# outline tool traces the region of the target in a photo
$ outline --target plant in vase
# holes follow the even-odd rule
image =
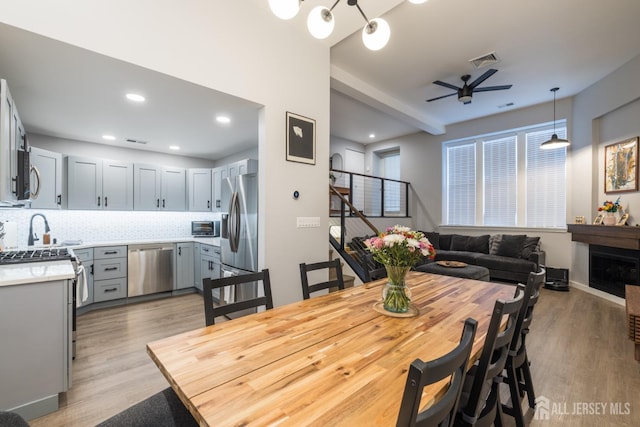
[[[412,230],[408,227],[396,225],[374,237],[364,241],[366,248],[372,253],[375,260],[384,265],[387,272],[388,283],[383,291],[383,305],[385,310],[397,313],[405,313],[409,310],[410,295],[405,282],[405,277],[408,271],[423,257],[435,258],[435,251],[433,246],[422,232]]]
[[[603,221],[605,225],[613,225],[617,222],[614,214],[621,210],[622,208],[620,204],[620,196],[613,202],[608,200],[603,203],[603,205],[598,208],[598,212],[604,212],[605,214]]]

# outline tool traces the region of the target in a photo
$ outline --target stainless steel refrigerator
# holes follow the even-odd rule
[[[222,183],[222,193],[223,209],[227,210],[221,214],[221,276],[225,277],[256,272],[258,268],[257,251],[257,239],[258,183],[257,174],[253,173],[226,178]],[[235,289],[225,289],[224,295],[219,296],[220,303],[236,301],[257,297],[257,283],[249,283],[236,286]],[[240,316],[256,311],[254,309],[239,313]]]

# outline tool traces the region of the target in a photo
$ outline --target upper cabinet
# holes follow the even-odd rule
[[[188,204],[188,210],[193,211],[210,212],[212,209],[212,169],[197,168],[199,169],[188,169],[187,174],[187,180],[188,184],[187,188]]]
[[[229,201],[222,201],[222,196],[221,192],[222,186],[222,182],[227,178],[245,174],[258,173],[258,160],[254,159],[245,159],[240,161],[235,162],[212,169],[212,194],[213,212],[220,212],[228,209],[228,206],[222,206]]]
[[[133,164],[125,162],[68,156],[67,161],[67,170],[68,184],[67,189],[68,209],[76,209],[121,210],[133,210]]]
[[[18,165],[18,149],[24,149],[24,130],[14,102],[9,90],[6,80],[2,79],[0,82],[0,202],[14,202],[18,200],[17,193]]]
[[[134,209],[146,211],[162,210],[173,211],[182,211],[186,210],[186,169],[145,164],[134,164]]]
[[[63,156],[59,153],[53,152],[35,147],[32,147],[30,157],[32,167],[37,171],[36,175],[32,174],[30,182],[31,188],[31,208],[44,209],[59,209],[62,204],[62,162]]]

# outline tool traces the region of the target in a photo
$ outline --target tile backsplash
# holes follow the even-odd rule
[[[29,226],[32,215],[37,213],[42,214],[46,217],[50,228],[51,239],[56,239],[58,243],[68,240],[80,240],[84,242],[93,242],[127,240],[168,239],[186,237],[191,237],[191,220],[220,220],[220,214],[208,212],[166,212],[71,210],[4,209],[0,209],[0,222],[12,221],[17,223],[18,247],[26,248],[28,240]],[[40,239],[35,246],[42,245],[42,235],[45,229],[43,219],[37,215],[33,220],[33,230]]]

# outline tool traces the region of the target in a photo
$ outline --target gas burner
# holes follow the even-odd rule
[[[71,260],[73,257],[66,248],[47,248],[43,249],[38,249],[15,251],[8,251],[0,252],[0,265],[7,264],[13,264],[33,262],[55,261],[60,260]]]

